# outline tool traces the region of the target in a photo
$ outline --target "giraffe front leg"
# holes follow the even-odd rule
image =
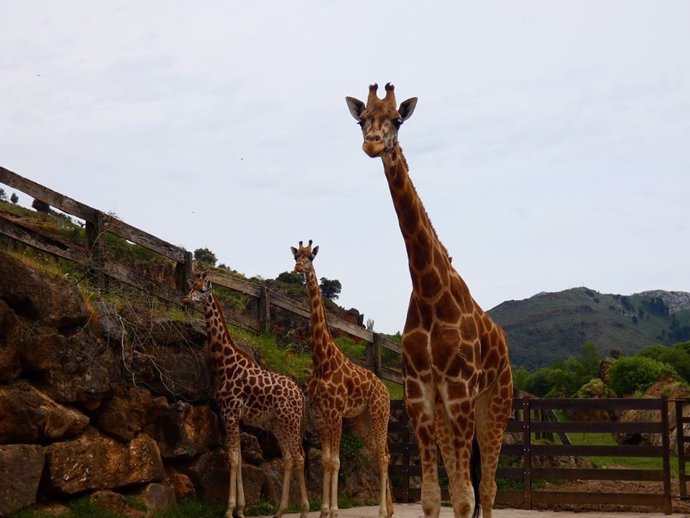
[[[226,429],[228,456],[230,475],[228,505],[224,518],[233,518],[233,514],[238,503],[239,498],[243,508],[244,502],[244,497],[241,484],[240,441],[239,423],[236,421],[230,421],[226,419]]]
[[[322,496],[320,518],[328,518],[330,507],[331,483],[331,443],[330,432],[323,428],[319,432],[321,443],[321,460],[323,472]]]
[[[331,468],[331,472],[330,511],[330,518],[337,518],[339,509],[338,506],[338,485],[340,461],[339,456],[340,441],[342,429],[342,417],[338,417],[338,426],[332,431],[331,444],[331,460],[330,464]]]
[[[441,497],[438,475],[436,435],[433,412],[424,401],[412,402],[408,400],[406,406],[409,418],[415,432],[419,448],[420,464],[422,468],[421,503],[425,518],[438,518],[440,513]]]

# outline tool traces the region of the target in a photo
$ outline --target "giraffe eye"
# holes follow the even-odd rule
[[[393,121],[393,125],[394,125],[396,129],[399,129],[403,122],[402,118],[398,118]]]
[[[365,121],[361,119],[360,120],[356,122],[359,126],[363,128],[363,127],[365,123]]]

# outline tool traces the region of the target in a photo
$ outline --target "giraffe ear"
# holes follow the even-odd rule
[[[407,120],[413,113],[415,109],[418,100],[415,96],[402,102],[399,107],[398,111],[401,116],[402,121]]]
[[[317,254],[319,249],[319,246],[317,246],[313,248],[312,251],[311,259],[313,260]]]
[[[360,114],[364,111],[365,107],[364,103],[356,98],[350,97],[346,97],[346,102],[348,107],[351,114],[355,119],[355,120],[360,121]]]
[[[290,247],[294,258],[296,259],[297,257],[298,250],[294,247]]]

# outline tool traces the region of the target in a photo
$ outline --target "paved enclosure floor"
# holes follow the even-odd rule
[[[690,518],[690,515],[683,513],[675,513],[671,515],[666,515],[662,512],[604,512],[600,511],[592,512],[553,511],[543,510],[502,509],[494,509],[493,518],[664,518],[670,516],[674,518]],[[378,518],[378,506],[369,506],[367,507],[358,507],[347,509],[339,509],[338,518]],[[423,518],[420,504],[395,504],[395,513],[392,518]],[[452,508],[442,506],[440,518],[453,518]],[[319,518],[320,512],[310,512],[308,518]],[[299,514],[285,514],[283,518],[299,518]]]

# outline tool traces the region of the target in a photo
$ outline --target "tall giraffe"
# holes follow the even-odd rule
[[[377,98],[377,85],[370,85],[367,105],[358,99],[345,97],[349,111],[361,126],[364,138],[363,149],[368,156],[381,158],[407,252],[413,291],[411,295],[402,339],[405,404],[418,441],[422,468],[422,507],[426,517],[438,518],[440,507],[440,492],[437,467],[437,443],[449,476],[449,486],[455,518],[479,514],[475,493],[477,488],[484,518],[491,518],[496,489],[495,474],[504,433],[511,409],[512,397],[512,379],[505,333],[474,301],[465,282],[452,265],[450,256],[438,237],[409,176],[408,165],[396,138],[401,124],[411,116],[416,106],[417,98],[407,99],[396,108],[394,88],[389,82],[384,99]],[[470,466],[474,439],[478,442],[481,462],[481,481],[478,488],[470,481]]]
[[[281,500],[275,518],[280,518],[287,509],[292,468],[297,472],[301,495],[301,518],[307,518],[309,506],[304,473],[304,453],[302,443],[302,422],[304,418],[305,403],[303,393],[293,380],[283,375],[264,369],[234,344],[226,323],[222,307],[212,290],[212,285],[205,272],[197,275],[188,294],[181,299],[181,303],[203,302],[211,361],[217,376],[216,398],[225,424],[230,470],[230,482],[228,507],[224,517],[232,518],[234,510],[236,516],[242,517],[245,504],[241,473],[240,422],[272,431],[278,440],[283,458],[283,478]]]
[[[311,327],[312,335],[311,352],[313,364],[313,372],[307,388],[307,393],[319,433],[322,448],[323,480],[321,511],[321,518],[338,518],[338,476],[340,464],[339,453],[343,418],[352,418],[353,429],[363,440],[365,445],[373,454],[378,466],[380,483],[379,518],[391,517],[394,511],[388,476],[389,455],[387,441],[387,431],[390,412],[390,397],[387,389],[381,380],[370,371],[351,362],[338,347],[329,330],[326,313],[313,263],[319,247],[312,248],[311,239],[306,247],[299,241],[299,248],[291,247],[295,262],[294,270],[305,275],[310,299]]]

